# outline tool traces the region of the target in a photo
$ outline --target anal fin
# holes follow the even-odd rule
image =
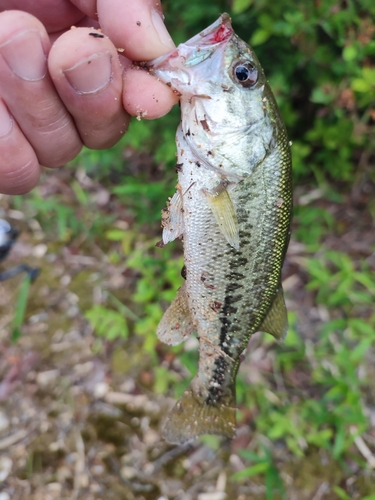
[[[164,314],[157,328],[157,334],[160,340],[165,343],[171,345],[177,345],[184,341],[190,335],[195,331],[187,300],[186,291],[186,286],[184,283],[178,291],[176,296],[169,307]]]
[[[231,246],[237,249],[239,248],[239,235],[237,218],[233,204],[228,191],[224,188],[213,194],[207,191],[203,191],[204,194],[224,237]]]
[[[271,307],[258,330],[270,334],[276,338],[276,339],[281,340],[285,338],[288,328],[288,324],[287,309],[286,309],[282,285],[280,284]]]

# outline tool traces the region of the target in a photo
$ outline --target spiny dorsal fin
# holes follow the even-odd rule
[[[171,345],[176,345],[184,341],[188,336],[192,334],[195,330],[188,305],[186,293],[186,286],[184,283],[169,307],[164,314],[157,328],[157,334],[160,340],[165,343]]]
[[[285,338],[288,329],[288,325],[287,310],[285,304],[283,292],[282,285],[280,284],[271,307],[258,330],[271,334],[278,340],[281,340]]]
[[[162,210],[162,221],[163,233],[162,235],[163,243],[166,244],[174,240],[182,234],[184,230],[183,210],[182,201],[181,191],[179,189],[167,204],[167,207]]]
[[[205,196],[219,226],[225,238],[231,246],[237,249],[239,248],[239,242],[238,223],[237,218],[233,204],[227,189],[223,189],[218,193],[212,194],[207,191],[203,191]]]

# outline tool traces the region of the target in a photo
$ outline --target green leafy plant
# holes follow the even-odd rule
[[[31,281],[31,277],[28,275],[26,275],[22,282],[19,290],[18,297],[15,307],[15,314],[12,323],[12,328],[11,339],[14,343],[18,340],[21,335],[22,326],[24,322],[25,316],[28,300],[29,292]]]
[[[264,476],[264,483],[266,490],[266,500],[276,500],[276,493],[281,500],[286,500],[286,495],[284,486],[277,467],[269,449],[264,446],[260,446],[260,455],[248,450],[241,450],[239,455],[248,461],[253,462],[253,464],[236,473],[232,477],[232,481],[243,481],[255,476]]]
[[[120,312],[109,309],[101,305],[94,305],[93,307],[85,312],[85,317],[91,324],[95,332],[98,336],[103,337],[108,340],[114,340],[118,338],[127,338],[129,331],[126,319]]]

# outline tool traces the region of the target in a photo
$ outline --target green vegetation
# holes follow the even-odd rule
[[[230,478],[237,484],[254,480],[265,486],[265,500],[286,499],[287,477],[298,477],[298,468],[305,479],[304,491],[312,495],[323,481],[329,482],[330,499],[370,500],[375,498],[375,475],[368,462],[358,448],[358,438],[374,451],[374,430],[369,420],[375,392],[373,360],[375,347],[375,278],[373,229],[375,213],[374,194],[375,171],[371,166],[375,157],[375,3],[371,0],[353,1],[232,0],[212,0],[207,5],[199,1],[165,0],[166,21],[176,42],[183,41],[208,25],[223,11],[229,11],[239,35],[253,45],[275,92],[292,141],[296,198],[292,245],[298,245],[299,251],[291,252],[288,274],[300,280],[286,295],[290,301],[290,329],[284,342],[279,344],[265,336],[260,342],[272,368],[260,370],[261,375],[255,383],[243,369],[238,380],[239,425],[251,426],[254,431],[250,449],[238,451],[245,467]],[[85,150],[71,166],[68,197],[63,189],[46,199],[37,189],[26,198],[15,198],[13,206],[39,221],[48,236],[50,249],[64,245],[87,249],[94,246],[106,255],[106,264],[121,266],[132,279],[127,291],[104,294],[101,303],[82,305],[85,316],[101,340],[114,341],[123,349],[135,341],[144,355],[142,367],[151,373],[150,389],[155,392],[179,396],[196,368],[197,354],[181,346],[170,348],[159,344],[155,331],[164,310],[181,284],[182,249],[177,242],[162,249],[155,246],[160,237],[159,216],[168,196],[172,195],[176,178],[173,168],[175,160],[174,134],[178,121],[177,107],[169,116],[154,122],[134,122],[124,140],[112,149],[101,153]],[[25,281],[14,322],[15,336],[19,334],[25,307]],[[320,476],[307,475],[305,464],[319,459],[329,464]],[[108,191],[111,202],[99,207],[95,195],[98,185]],[[83,166],[96,187],[89,188],[74,172]],[[354,244],[358,238],[364,242],[360,248]]]

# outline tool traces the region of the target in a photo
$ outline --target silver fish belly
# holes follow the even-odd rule
[[[177,134],[177,146],[179,171],[177,192],[170,201],[163,224],[163,239],[165,243],[179,237],[183,238],[186,281],[159,324],[158,335],[161,340],[172,345],[178,344],[193,332],[197,332],[200,353],[198,373],[175,406],[165,422],[163,434],[169,442],[180,443],[206,433],[232,437],[235,433],[235,380],[241,356],[252,334],[260,329],[281,339],[287,332],[287,316],[281,284],[281,270],[289,239],[292,203],[290,150],[286,133],[275,101],[255,53],[233,32],[229,16],[224,14],[217,22],[170,54],[157,59],[150,64],[155,75],[175,88],[181,95],[182,118]]]

